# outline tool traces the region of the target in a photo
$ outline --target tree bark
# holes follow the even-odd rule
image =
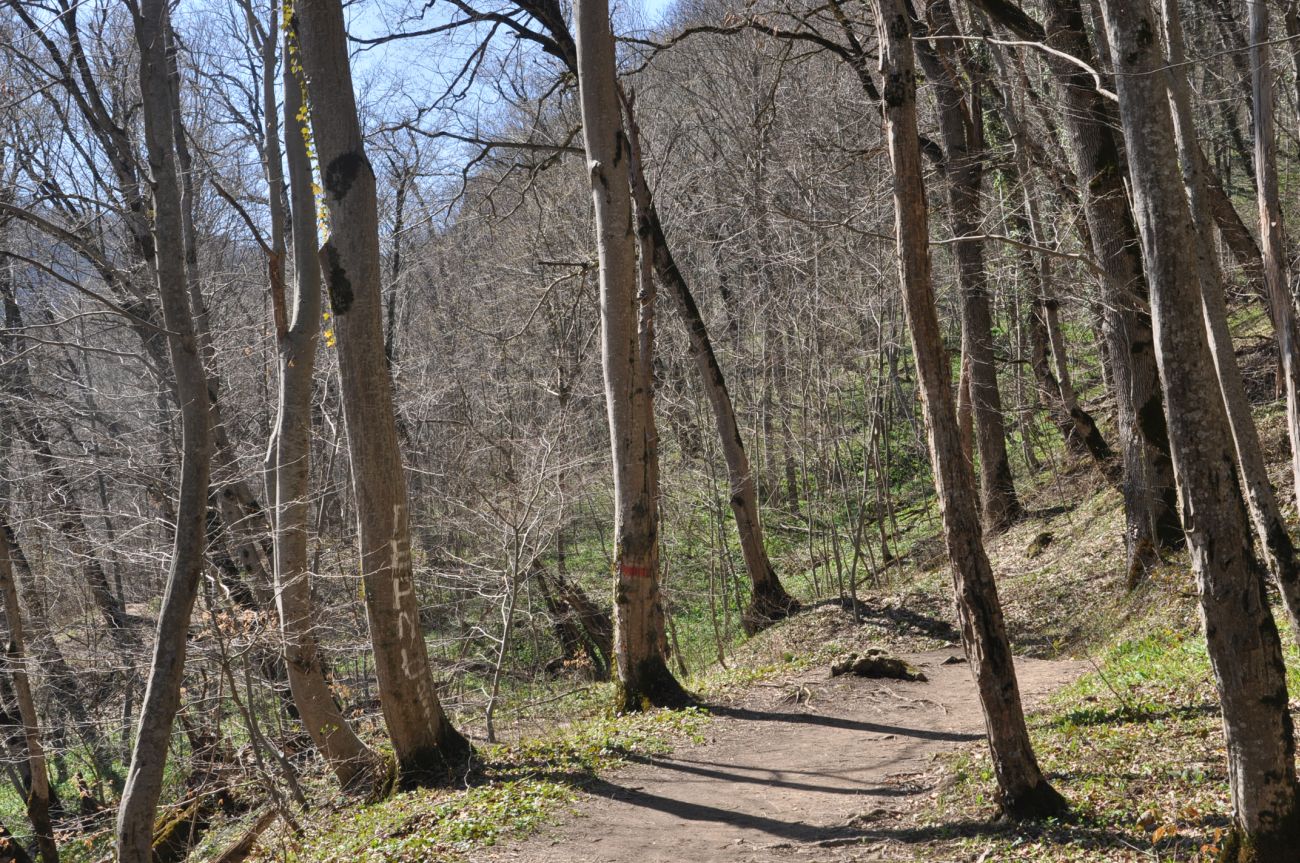
[[[985,527],[991,534],[1003,531],[1024,513],[1016,494],[1006,444],[1006,430],[997,379],[988,284],[983,241],[974,238],[982,234],[981,192],[985,158],[982,127],[983,119],[977,92],[964,90],[958,77],[956,49],[948,37],[958,35],[948,0],[930,0],[927,12],[931,28],[939,38],[934,44],[918,42],[917,53],[924,71],[935,87],[941,136],[944,143],[950,226],[954,237],[961,302],[963,354],[969,365],[969,384],[979,458],[980,495]]]
[[[0,529],[0,594],[9,631],[9,638],[6,648],[6,671],[11,675],[23,728],[30,779],[27,791],[26,808],[35,833],[38,849],[43,863],[58,863],[59,855],[50,816],[51,791],[37,713],[29,678],[17,584],[11,558],[11,551],[5,532]]]
[[[742,617],[743,628],[751,635],[798,610],[801,604],[786,592],[766,552],[758,505],[757,489],[729,391],[705,323],[684,275],[671,252],[646,179],[640,152],[633,107],[624,100],[631,137],[630,179],[638,220],[637,232],[644,237],[654,274],[669,291],[687,329],[689,349],[696,366],[702,389],[710,405],[727,468],[730,488],[729,502],[735,519],[742,552],[751,584],[750,602]]]
[[[360,790],[371,781],[378,760],[348,724],[330,688],[320,659],[308,561],[308,527],[310,514],[311,402],[314,369],[321,322],[321,289],[319,265],[316,254],[317,224],[311,165],[302,132],[304,127],[302,85],[287,59],[284,77],[285,142],[290,182],[294,252],[295,291],[290,316],[278,315],[279,390],[278,409],[267,455],[273,527],[273,575],[290,689],[302,724],[344,788]],[[275,199],[280,184],[279,149],[269,145],[279,134],[273,85],[267,95],[267,149],[269,194]],[[269,289],[282,292],[272,303],[284,310],[282,261],[280,275],[272,274]],[[274,25],[267,43],[274,47]],[[293,56],[286,43],[285,58]],[[274,61],[263,65],[273,70]]]
[[[1282,376],[1286,394],[1286,424],[1291,445],[1293,492],[1300,496],[1300,355],[1297,341],[1300,336],[1286,269],[1286,253],[1275,151],[1273,76],[1269,60],[1268,31],[1268,10],[1264,0],[1248,0],[1250,56],[1252,79],[1254,131],[1254,157],[1259,214],[1260,246],[1273,321],[1276,329]]]
[[[1168,64],[1167,75],[1173,115],[1173,126],[1196,239],[1196,262],[1208,339],[1237,456],[1245,498],[1258,539],[1257,547],[1279,585],[1295,638],[1300,639],[1300,562],[1273,490],[1230,332],[1222,271],[1213,245],[1214,224],[1204,176],[1205,163],[1196,141],[1191,99],[1185,75],[1186,60],[1179,8],[1174,0],[1161,0]]]
[[[1293,859],[1300,837],[1294,745],[1280,641],[1268,604],[1259,565],[1252,553],[1248,520],[1237,475],[1232,433],[1222,399],[1204,397],[1219,385],[1206,337],[1196,262],[1187,252],[1199,245],[1179,175],[1156,20],[1146,0],[1101,0],[1115,71],[1122,123],[1151,294],[1156,351],[1164,381],[1172,454],[1175,462],[1211,662],[1223,710],[1235,828],[1222,859],[1268,863]]]
[[[438,701],[421,625],[410,554],[409,501],[397,434],[392,391],[384,353],[379,243],[375,175],[365,152],[352,85],[342,7],[336,0],[300,0],[291,23],[298,37],[331,232],[319,253],[337,337],[340,380],[359,527],[361,564],[381,705],[397,760],[399,786],[447,782],[459,773],[472,752],[467,741],[451,726]]]
[[[632,157],[622,123],[607,0],[577,0],[574,13],[576,52],[585,151],[593,197],[600,276],[603,369],[613,462],[615,502],[615,657],[618,709],[634,712],[647,704],[662,706],[684,704],[689,698],[666,665],[665,622],[659,583],[659,544],[655,482],[654,421],[648,375],[643,372],[650,359],[644,356],[638,314],[636,245],[627,161]]]
[[[916,120],[916,87],[910,25],[901,0],[873,0],[880,43],[886,135],[894,174],[895,227],[905,311],[909,326],[927,427],[930,455],[954,581],[954,591],[965,650],[978,688],[1002,811],[1012,818],[1028,818],[1059,815],[1068,807],[1065,801],[1044,778],[1036,762],[1025,723],[1011,654],[992,570],[984,549],[971,475],[962,455],[951,389],[951,373],[941,338],[932,285],[926,201],[922,178]]]
[[[1092,76],[1074,64],[1049,55],[1048,64],[1061,90],[1066,126],[1078,169],[1078,177],[1093,253],[1103,269],[1103,340],[1111,387],[1115,396],[1119,445],[1124,467],[1123,485],[1129,582],[1134,584],[1159,558],[1160,548],[1179,548],[1183,542],[1157,368],[1153,354],[1150,317],[1145,308],[1146,289],[1135,227],[1123,183],[1124,170],[1114,133],[1112,112],[1096,89]],[[1026,38],[1045,41],[1049,47],[1095,66],[1079,0],[1044,0],[1045,27],[1039,25],[1011,4],[994,0],[976,0],[994,19]]]
[[[164,35],[167,25],[166,0],[141,0],[133,25],[140,54],[140,81],[147,156],[151,175],[154,207],[153,242],[157,280],[181,415],[182,441],[182,466],[173,552],[134,749],[117,821],[118,852],[121,863],[147,863],[151,859],[154,813],[158,802],[174,718],[180,706],[180,694],[189,624],[204,562],[206,538],[204,517],[209,489],[211,450],[208,392],[187,297],[179,186],[172,149],[173,135]]]

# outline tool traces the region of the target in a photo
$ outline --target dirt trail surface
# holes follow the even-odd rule
[[[485,851],[474,859],[504,863],[668,863],[765,863],[778,860],[841,861],[908,859],[906,848],[870,832],[872,816],[907,807],[909,800],[933,790],[933,756],[983,738],[983,723],[974,683],[959,650],[902,655],[929,678],[927,683],[845,677],[830,679],[822,668],[778,684],[757,686],[736,705],[716,709],[705,744],[680,746],[670,757],[651,757],[594,781],[580,797],[575,815],[531,838]],[[1029,705],[1082,673],[1082,662],[1017,659],[1016,665],[1023,697]]]

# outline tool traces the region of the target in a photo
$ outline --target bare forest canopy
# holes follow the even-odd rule
[[[956,623],[986,720],[990,796],[1009,819],[1034,821],[1071,811],[1032,749],[987,541],[1038,515],[1027,501],[1066,464],[1118,492],[1114,544],[1130,591],[1170,560],[1192,568],[1223,725],[1232,803],[1222,859],[1282,862],[1300,846],[1300,795],[1280,629],[1300,634],[1300,565],[1292,536],[1300,468],[1300,376],[1295,273],[1300,121],[1300,3],[1284,0],[684,0],[651,10],[592,0],[0,0],[0,591],[9,642],[0,677],[0,746],[11,787],[0,796],[0,860],[184,860],[219,819],[259,813],[222,861],[247,857],[263,830],[343,792],[374,801],[400,789],[466,784],[515,711],[597,682],[619,713],[697,704],[689,675],[729,656],[739,641],[827,599],[848,604],[941,558],[950,571]],[[1285,431],[1281,448],[1261,442],[1259,416]]]

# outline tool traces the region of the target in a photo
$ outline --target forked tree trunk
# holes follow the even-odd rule
[[[361,567],[381,705],[397,761],[400,786],[447,782],[460,772],[471,752],[468,742],[449,724],[437,696],[421,624],[412,568],[407,488],[397,436],[393,396],[384,352],[378,223],[375,175],[365,152],[352,84],[342,6],[337,0],[298,0],[291,26],[298,37],[331,232],[319,253],[337,337],[340,380],[359,527]]]
[[[140,59],[140,82],[146,149],[152,182],[154,212],[153,233],[157,281],[181,416],[182,463],[174,545],[166,591],[159,616],[155,645],[128,776],[117,819],[118,852],[121,863],[147,863],[151,858],[154,821],[174,719],[179,707],[189,625],[203,567],[206,543],[205,518],[210,476],[211,442],[207,381],[199,355],[186,287],[179,184],[175,169],[169,87],[164,40],[167,24],[166,0],[141,0],[134,24]]]
[[[1156,346],[1165,388],[1172,453],[1176,467],[1210,657],[1223,710],[1235,828],[1220,859],[1243,863],[1279,863],[1293,859],[1300,840],[1294,744],[1280,640],[1268,605],[1261,569],[1252,552],[1248,517],[1238,479],[1232,434],[1222,398],[1205,398],[1218,388],[1214,363],[1207,344],[1195,258],[1187,252],[1199,244],[1179,176],[1156,21],[1147,0],[1101,0],[1114,64],[1136,214],[1140,225],[1151,294]]]
[[[9,631],[9,639],[5,650],[7,674],[11,675],[22,724],[30,777],[25,804],[36,838],[38,849],[43,863],[58,863],[59,855],[50,816],[51,792],[36,708],[28,673],[21,611],[11,552],[5,532],[0,529],[0,594]]]
[[[684,704],[689,698],[666,665],[665,622],[659,583],[659,542],[655,493],[652,404],[639,330],[636,247],[627,164],[631,152],[622,124],[607,0],[577,0],[574,13],[577,64],[585,150],[594,205],[601,294],[602,358],[613,462],[615,502],[615,661],[619,710],[640,710],[646,703],[660,706]]]
[[[976,92],[964,90],[958,77],[956,48],[949,38],[957,34],[948,0],[931,0],[927,13],[937,39],[934,44],[917,43],[921,62],[935,89],[941,134],[944,144],[950,223],[955,245],[961,303],[963,362],[969,364],[968,382],[979,461],[980,496],[985,527],[992,533],[1002,532],[1024,513],[1016,493],[1006,445],[1006,430],[997,378],[988,282],[981,228],[981,192],[985,157],[982,127],[982,109]]]
[[[1161,0],[1168,64],[1167,71],[1175,134],[1196,242],[1196,261],[1208,339],[1238,459],[1245,498],[1258,539],[1257,547],[1279,585],[1292,626],[1293,637],[1300,639],[1300,563],[1271,484],[1257,429],[1230,333],[1222,270],[1214,248],[1214,226],[1203,170],[1205,164],[1196,141],[1190,94],[1185,73],[1186,59],[1179,9],[1176,0]]]
[[[757,490],[729,391],[702,316],[684,276],[670,250],[644,173],[633,106],[624,101],[631,143],[630,178],[638,219],[638,229],[655,275],[669,291],[687,329],[690,352],[712,411],[721,448],[727,465],[730,489],[729,502],[735,519],[742,552],[751,584],[750,602],[742,617],[743,628],[751,635],[798,610],[801,604],[784,589],[766,552],[758,506]]]
[[[289,169],[295,266],[295,291],[290,315],[282,313],[287,304],[282,294],[272,300],[282,312],[276,316],[279,356],[279,407],[267,455],[274,543],[274,581],[290,689],[302,723],[344,789],[364,790],[378,761],[347,722],[326,680],[316,634],[318,619],[313,603],[308,564],[308,530],[310,513],[311,395],[321,317],[321,284],[316,249],[317,227],[311,165],[303,136],[302,85],[286,61],[284,80],[285,138]],[[278,147],[273,151],[268,142],[280,132],[272,119],[275,109],[272,87],[267,120],[268,160],[279,159]],[[271,174],[270,195],[278,195],[278,169]],[[271,291],[283,290],[283,281],[272,275]]]
[[[927,211],[916,122],[916,86],[910,24],[902,0],[873,0],[880,43],[887,141],[894,173],[895,228],[905,311],[909,326],[927,427],[930,454],[954,581],[954,591],[964,646],[978,688],[1002,810],[1011,818],[1028,818],[1058,815],[1066,810],[1067,803],[1044,778],[1036,762],[1024,718],[1014,666],[991,566],[984,550],[972,479],[962,454],[951,389],[951,374],[942,341],[932,287]]]
[[[1286,424],[1291,445],[1293,493],[1300,495],[1300,355],[1297,340],[1300,336],[1286,269],[1286,252],[1275,153],[1273,73],[1269,64],[1268,11],[1264,0],[1248,0],[1255,140],[1254,156],[1264,276],[1277,335],[1281,369],[1286,395]]]

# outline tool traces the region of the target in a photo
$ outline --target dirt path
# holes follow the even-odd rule
[[[826,670],[812,671],[779,685],[756,687],[739,705],[717,711],[705,744],[679,748],[672,756],[650,758],[596,781],[578,800],[578,814],[530,839],[486,851],[475,860],[528,863],[679,863],[762,863],[779,860],[851,861],[907,859],[897,845],[860,843],[872,812],[906,807],[909,799],[933,790],[923,776],[937,754],[982,738],[982,717],[966,663],[943,664],[961,652],[948,650],[907,656],[930,677],[926,683],[826,677]],[[1019,659],[1016,664],[1023,696],[1031,704],[1081,673],[1082,663]]]

